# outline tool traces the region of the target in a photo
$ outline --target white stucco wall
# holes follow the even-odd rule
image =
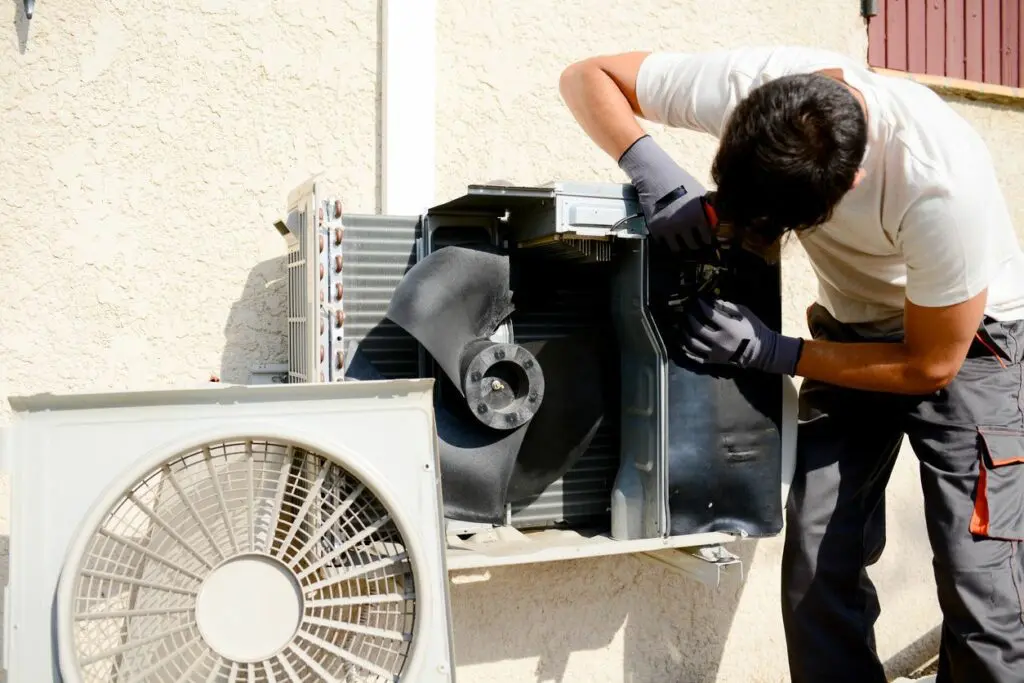
[[[14,0],[0,7],[4,34],[0,47],[0,213],[7,223],[0,233],[0,396],[38,392],[190,385],[219,373],[225,381],[245,381],[248,366],[285,358],[283,244],[272,227],[289,189],[319,168],[345,199],[347,211],[374,212],[378,198],[378,3],[374,0],[52,0],[37,3],[35,20],[27,27]],[[557,97],[558,73],[570,61],[592,53],[640,48],[697,49],[748,43],[812,43],[862,57],[867,48],[857,1],[824,2],[613,0],[438,0],[437,200],[460,194],[467,183],[499,178],[529,183],[558,179],[619,179],[618,170],[580,132]],[[780,539],[736,544],[749,575],[717,592],[630,556],[493,570],[488,581],[452,586],[459,683],[716,681],[723,682],[786,681],[785,648],[778,611]],[[920,639],[931,645],[938,622],[912,453],[906,452],[889,490],[889,550],[875,570],[884,607],[877,638],[883,659],[891,660]],[[1019,224],[1024,226],[1024,161],[1012,151],[1024,149],[1024,113],[959,102],[956,108],[986,129]],[[787,329],[799,333],[814,282],[796,245],[785,255]],[[658,136],[689,167],[706,172],[715,141],[692,134],[666,131]],[[0,424],[9,410],[0,402]]]

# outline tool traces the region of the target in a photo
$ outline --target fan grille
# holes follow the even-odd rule
[[[415,615],[413,570],[399,529],[382,502],[352,474],[321,455],[283,443],[239,440],[213,443],[167,461],[139,480],[105,515],[86,546],[75,583],[73,609],[75,649],[84,683],[136,682],[143,683],[296,682],[340,681],[349,682],[398,681],[409,655]],[[226,653],[197,620],[197,599],[206,580],[225,563],[247,557],[272,558],[299,586],[293,635],[273,652],[245,661]],[[259,611],[260,594],[245,595],[245,614]]]

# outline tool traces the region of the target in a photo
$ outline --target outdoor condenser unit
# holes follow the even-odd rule
[[[251,387],[213,384],[201,389],[10,397],[14,423],[0,435],[0,454],[11,481],[11,564],[4,599],[3,665],[8,683],[191,683],[241,681],[257,683],[452,683],[455,678],[431,379]]]
[[[624,542],[724,534],[759,537],[777,534],[782,526],[784,459],[792,457],[792,386],[788,378],[721,367],[700,367],[672,350],[669,318],[652,305],[652,292],[670,291],[683,300],[713,291],[749,307],[776,330],[781,323],[780,268],[740,249],[724,248],[674,264],[671,273],[651,266],[645,225],[632,186],[612,183],[555,183],[539,187],[471,185],[466,194],[414,216],[360,215],[343,212],[341,200],[329,196],[314,178],[291,193],[288,218],[276,226],[288,243],[289,382],[320,382],[433,377],[445,518],[449,535],[509,527],[519,530],[568,529]]]

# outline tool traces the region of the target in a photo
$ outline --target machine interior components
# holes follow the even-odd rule
[[[301,382],[319,374],[326,381],[420,376],[435,378],[435,405],[441,450],[443,499],[450,533],[471,532],[483,525],[507,524],[520,529],[563,527],[594,530],[622,540],[718,531],[755,536],[773,535],[782,528],[781,449],[782,378],[749,371],[697,365],[675,350],[674,328],[696,297],[717,294],[748,306],[776,330],[781,323],[780,268],[728,243],[671,262],[651,252],[632,186],[617,184],[554,183],[540,188],[474,184],[465,194],[413,217],[345,215],[329,201],[313,201],[308,210],[319,212],[320,244],[303,245],[313,274],[294,257],[295,278],[321,279],[319,307],[295,302],[292,339],[318,339],[306,320],[319,324],[320,354],[296,355],[290,375]]]

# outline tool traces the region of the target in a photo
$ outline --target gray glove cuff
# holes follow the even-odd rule
[[[771,372],[795,376],[797,367],[803,347],[803,338],[798,338],[790,337],[779,334],[777,337],[777,344],[771,360],[771,368],[765,368]]]
[[[618,160],[619,167],[627,174],[638,193],[641,205],[646,212],[652,212],[658,201],[681,186],[688,192],[703,193],[703,189],[690,174],[686,173],[649,135],[644,135],[631,145]]]

